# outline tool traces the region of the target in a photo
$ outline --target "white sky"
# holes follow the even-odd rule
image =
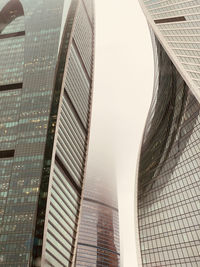
[[[145,121],[150,104],[153,86],[153,59],[151,43],[148,27],[145,19],[137,0],[96,0],[96,56],[95,79],[91,134],[88,165],[88,173],[92,173],[94,166],[99,176],[116,177],[118,181],[121,235],[121,266],[126,267],[133,267],[137,266],[134,234],[134,190],[136,163]]]

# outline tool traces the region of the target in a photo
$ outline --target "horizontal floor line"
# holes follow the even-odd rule
[[[84,200],[87,201],[94,203],[99,204],[114,210],[118,212],[118,209],[112,206],[102,202],[92,199],[85,197],[84,196]]]
[[[180,17],[175,17],[160,19],[154,20],[154,21],[156,24],[167,23],[173,22],[186,21],[186,18],[183,16],[178,16]]]
[[[91,248],[96,248],[103,251],[103,250],[108,251],[114,254],[121,255],[115,251],[102,247],[88,244],[84,243],[78,243],[78,245],[82,246],[93,247]]]
[[[84,133],[84,135],[87,135],[88,130],[84,125],[81,118],[80,117],[77,111],[77,109],[74,105],[68,93],[66,88],[65,88],[63,97],[64,97],[67,102],[67,103],[69,106],[75,117],[78,122],[79,126],[80,126]]]
[[[19,32],[4,34],[0,34],[0,39],[4,39],[14,37],[24,36],[25,35],[25,31],[21,31]]]
[[[0,151],[0,158],[9,158],[14,157],[15,151],[16,150],[3,150],[5,151]]]
[[[89,74],[86,67],[80,52],[74,39],[72,41],[73,46],[78,57],[83,70],[87,78],[89,83],[91,84],[91,73]]]
[[[12,90],[17,89],[22,89],[23,85],[23,83],[16,83],[14,84],[0,85],[0,91]]]
[[[77,186],[77,184],[73,178],[70,174],[62,161],[59,157],[58,154],[56,154],[55,159],[56,162],[60,168],[64,173],[69,182],[72,184],[75,189],[79,194],[80,196],[81,194],[81,190],[82,190],[78,184]]]

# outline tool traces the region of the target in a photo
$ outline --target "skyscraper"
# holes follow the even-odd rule
[[[84,189],[84,194],[81,217],[81,221],[78,236],[78,245],[76,263],[76,267],[90,266],[91,267],[116,267],[120,266],[120,253],[119,230],[119,224],[116,186],[115,182],[112,178],[102,177],[86,177],[86,183]]]
[[[76,240],[83,180],[84,179],[90,120],[93,72],[94,31],[93,0],[0,0],[0,132],[0,266],[56,266],[71,266],[74,260],[74,248]]]
[[[146,0],[140,2],[149,24],[153,43],[155,63],[155,77],[153,97],[144,133],[138,170],[137,201],[138,244],[140,265],[152,267],[169,266],[200,266],[200,252],[199,204],[200,196],[199,191],[200,175],[199,171],[200,165],[199,157],[200,149],[200,51],[200,1]]]

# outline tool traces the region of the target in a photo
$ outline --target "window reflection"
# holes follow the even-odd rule
[[[161,265],[168,266],[186,266],[187,264],[197,266],[199,261],[199,256],[196,252],[199,246],[199,239],[198,235],[199,229],[198,222],[200,218],[198,210],[199,194],[198,186],[199,178],[199,151],[197,148],[199,145],[199,136],[200,106],[198,102],[189,90],[183,79],[176,69],[157,39],[156,41],[158,57],[158,76],[159,86],[157,91],[153,98],[155,102],[152,106],[154,109],[153,115],[146,129],[142,150],[140,162],[138,196],[139,232],[143,265],[149,267]]]

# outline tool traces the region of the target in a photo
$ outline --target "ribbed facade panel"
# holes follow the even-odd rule
[[[90,95],[90,78],[88,78],[83,61],[79,54],[80,52],[75,47],[75,43],[73,42],[70,53],[70,65],[67,72],[66,86],[65,87],[68,94],[73,104],[76,108],[79,116],[85,128],[87,127],[88,117],[88,111]],[[73,78],[75,74],[77,77],[76,81]]]
[[[75,245],[76,233],[78,224],[81,195],[83,181],[85,168],[85,160],[87,147],[88,129],[90,111],[92,77],[93,53],[93,26],[88,25],[88,21],[82,1],[77,1],[77,7],[75,13],[75,19],[73,23],[72,35],[70,41],[70,45],[67,62],[64,74],[63,87],[60,100],[60,107],[57,131],[55,141],[55,160],[54,167],[52,170],[49,194],[49,204],[46,215],[47,220],[45,234],[47,242],[44,246],[43,253],[43,263],[50,267],[49,257],[53,258],[59,263],[65,260],[64,266],[71,266],[73,259],[73,254]],[[86,57],[82,50],[86,39],[90,48]],[[87,63],[91,68],[90,72],[87,71]],[[58,238],[57,233],[61,234],[63,238]],[[78,35],[78,45],[76,45],[76,39]],[[52,226],[56,230],[53,232]]]
[[[87,75],[91,78],[92,72],[92,54],[89,52],[92,50],[93,42],[93,36],[92,25],[89,19],[86,7],[85,6],[81,0],[80,7],[80,11],[77,17],[77,23],[75,27],[74,41],[76,46],[77,46],[79,52],[82,56],[82,58],[86,71]]]
[[[88,16],[89,16],[91,23],[95,22],[94,21],[94,11],[93,13],[94,7],[94,1],[92,0],[84,0],[83,2],[86,8]]]

